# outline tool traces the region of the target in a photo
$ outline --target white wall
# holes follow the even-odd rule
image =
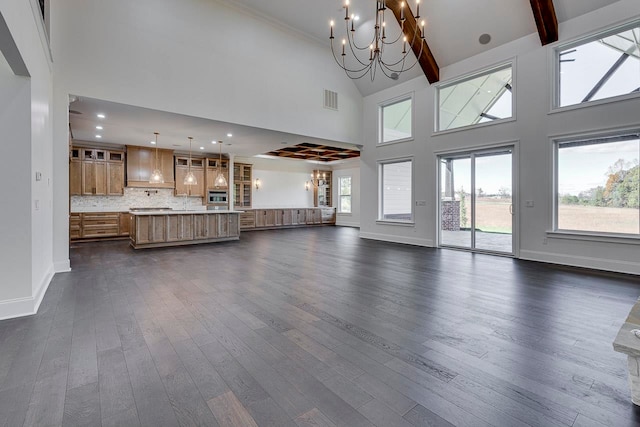
[[[4,185],[0,192],[4,207],[0,212],[0,270],[4,276],[0,288],[0,319],[34,313],[53,275],[52,250],[52,125],[50,116],[52,92],[51,64],[42,23],[35,1],[9,1],[1,0],[0,10],[29,76],[15,76],[2,56],[0,63],[0,141],[0,155],[5,161],[0,173]],[[42,180],[35,181],[36,172],[41,174]]]
[[[361,193],[360,178],[360,158],[346,161],[342,164],[333,165],[333,195],[334,205],[338,211],[339,205],[339,177],[347,176],[351,178],[352,192],[351,209],[351,213],[345,213],[337,212],[336,225],[343,226],[360,227],[360,197]]]
[[[51,12],[52,50],[54,57],[55,98],[54,125],[56,183],[55,200],[64,201],[68,186],[66,174],[67,114],[67,97],[69,93],[149,108],[343,142],[360,143],[362,98],[355,86],[335,64],[327,46],[214,0],[109,0],[62,0],[56,2]],[[55,261],[62,264],[68,259],[68,229],[66,208],[62,202],[54,208]],[[340,113],[322,107],[324,88],[340,93]]]
[[[253,157],[247,158],[235,157],[234,162],[253,164],[252,173],[253,179],[260,178],[261,188],[257,190],[253,188],[252,193],[253,197],[252,208],[280,208],[289,207],[294,208],[313,207],[313,190],[305,191],[305,182],[309,180],[312,170],[318,167],[314,164],[298,160],[276,159],[270,159]],[[327,166],[319,169],[331,170]]]
[[[528,259],[640,274],[640,245],[577,240],[557,239],[545,234],[551,229],[552,193],[551,136],[640,125],[640,98],[633,99],[550,114],[552,49],[554,45],[541,48],[537,33],[442,69],[440,74],[442,82],[515,57],[516,67],[516,121],[432,136],[434,119],[434,89],[421,77],[365,98],[363,130],[365,149],[362,154],[362,205],[361,236],[371,238],[432,246],[437,243],[437,169],[435,152],[477,147],[502,142],[515,143],[519,148],[519,187],[516,192],[519,202],[520,236],[519,257]],[[376,223],[377,211],[377,161],[405,156],[414,158],[414,201],[427,200],[427,207],[415,206],[415,227],[398,226]],[[415,139],[409,142],[376,147],[378,103],[411,92],[415,92]],[[635,0],[622,0],[607,7],[569,21],[560,26],[560,43],[585,35],[595,30],[640,16],[640,3]],[[524,200],[534,200],[535,207],[524,208]]]

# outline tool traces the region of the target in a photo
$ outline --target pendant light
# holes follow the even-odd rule
[[[149,184],[164,184],[164,178],[162,173],[158,165],[158,150],[157,141],[159,133],[154,131],[155,139],[155,144],[156,148],[155,153],[155,167],[150,177]]]
[[[215,179],[214,184],[215,187],[227,187],[228,185],[227,180],[222,172],[222,159],[221,155],[222,141],[218,141],[219,146],[219,154],[218,173]]]
[[[193,137],[188,137],[189,141],[189,153],[188,168],[188,172],[183,181],[184,185],[192,186],[193,185],[197,185],[197,180],[195,176],[191,170],[191,153],[192,143]]]

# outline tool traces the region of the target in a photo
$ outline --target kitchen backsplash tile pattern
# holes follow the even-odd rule
[[[174,196],[174,189],[157,189],[125,188],[123,196],[71,196],[71,212],[81,212],[86,210],[93,211],[127,211],[132,208],[167,207],[177,210],[198,208],[202,206],[203,202],[202,198],[194,197]]]

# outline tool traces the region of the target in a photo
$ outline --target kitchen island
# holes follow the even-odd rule
[[[208,243],[233,240],[238,240],[240,232],[239,223],[239,212],[226,210],[168,211],[160,210],[156,211],[130,211],[130,234],[131,246],[135,249]]]

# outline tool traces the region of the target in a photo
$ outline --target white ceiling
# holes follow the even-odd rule
[[[426,39],[439,66],[444,67],[524,36],[537,32],[529,0],[422,0],[420,14],[426,21]],[[329,20],[336,20],[336,41],[342,39],[344,18],[343,0],[221,0],[226,3],[294,30],[329,46]],[[611,4],[619,0],[553,0],[558,20],[562,22]],[[379,74],[373,83],[366,77],[354,82],[361,93],[365,96],[423,74],[418,66],[396,81],[387,78]],[[350,0],[350,11],[359,15],[361,31],[372,34],[372,24],[375,14],[375,2],[371,0]],[[477,39],[484,33],[491,34],[491,43],[482,46]],[[393,21],[387,24],[397,34],[399,26]],[[406,1],[415,14],[415,0]]]
[[[83,114],[70,114],[70,123],[74,139],[78,140],[126,145],[150,146],[154,131],[159,132],[158,147],[183,151],[188,151],[188,136],[194,136],[193,148],[195,152],[218,153],[218,146],[211,143],[214,139],[224,141],[223,152],[241,156],[251,156],[304,142],[353,148],[347,144],[204,119],[92,99],[80,96],[69,108]],[[529,34],[537,32],[529,0],[421,0],[421,14],[427,21],[426,38],[439,66],[443,67]],[[337,22],[335,39],[340,40],[342,32],[338,32],[338,25],[344,22],[343,0],[218,0],[235,8],[264,19],[316,42],[329,46],[329,22],[332,18]],[[613,3],[619,0],[553,0],[558,20],[562,22]],[[410,71],[402,74],[396,82],[379,73],[373,83],[367,76],[354,82],[364,96],[422,75],[421,67],[417,66]],[[359,25],[369,33],[376,3],[372,0],[351,0],[350,11],[360,15]],[[477,37],[488,32],[493,38],[488,45],[480,45]],[[400,30],[395,21],[389,19],[389,31],[393,33]],[[409,6],[415,11],[415,0],[408,0]],[[97,119],[97,113],[105,113],[106,119]],[[98,125],[105,127],[100,131],[95,130]],[[232,133],[233,137],[227,137],[227,133]]]
[[[211,153],[218,154],[220,147],[211,141],[223,141],[222,153],[248,157],[304,142],[354,149],[354,145],[240,125],[234,125],[217,121],[127,105],[79,96],[75,96],[76,100],[69,105],[69,119],[73,140],[122,145],[153,146],[150,142],[155,140],[154,132],[159,132],[157,147],[183,152],[189,151],[189,136],[194,137],[192,145],[194,153]],[[98,114],[106,115],[104,119],[98,118]],[[101,131],[95,128],[102,125]],[[230,132],[233,137],[227,137]]]

